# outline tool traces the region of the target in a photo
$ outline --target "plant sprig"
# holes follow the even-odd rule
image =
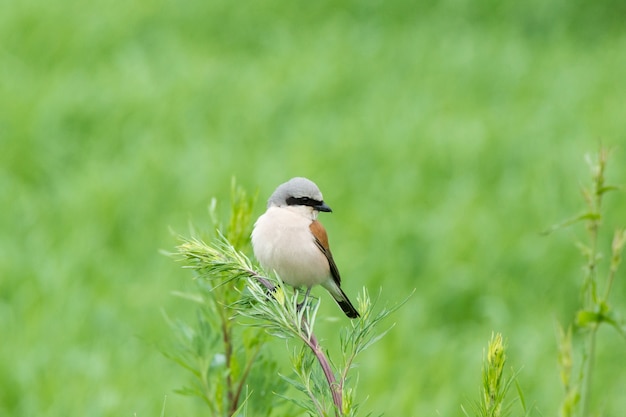
[[[602,254],[599,249],[599,233],[603,220],[603,206],[604,198],[608,192],[622,189],[622,187],[606,184],[606,169],[610,154],[608,148],[602,147],[595,157],[589,156],[585,157],[591,172],[591,185],[582,189],[582,193],[587,209],[581,214],[558,224],[549,229],[552,231],[581,222],[585,224],[588,239],[586,243],[579,242],[578,246],[585,260],[584,275],[581,287],[581,306],[570,325],[565,329],[559,325],[559,364],[561,368],[561,377],[565,390],[565,396],[561,408],[561,416],[566,417],[584,417],[589,415],[591,393],[595,361],[596,339],[598,328],[603,322],[608,324],[626,339],[626,327],[624,322],[609,302],[610,293],[622,258],[622,254],[626,241],[626,230],[622,229],[615,230],[611,248],[610,265],[605,279],[603,281],[599,269]],[[574,361],[572,336],[574,330],[585,334],[585,342],[582,348],[582,359],[576,379],[573,378]],[[604,284],[604,291],[598,289]]]
[[[480,400],[474,402],[471,406],[475,416],[480,417],[504,417],[511,414],[513,402],[506,402],[507,396],[511,387],[516,383],[518,398],[525,416],[531,411],[527,409],[523,394],[516,382],[517,372],[506,378],[504,374],[504,369],[507,359],[506,350],[507,346],[501,334],[493,332],[483,359],[482,382]],[[464,408],[463,408],[465,415],[470,416]]]
[[[227,232],[233,234],[237,246],[219,228],[213,238],[208,242],[194,234],[190,237],[179,236],[180,243],[174,256],[184,263],[184,268],[191,269],[202,294],[186,295],[188,299],[199,303],[207,313],[198,323],[199,333],[183,327],[182,335],[193,335],[185,340],[192,346],[202,346],[202,352],[187,349],[187,355],[176,361],[182,366],[191,371],[201,383],[188,393],[199,395],[209,404],[213,415],[230,416],[242,408],[241,396],[244,389],[276,392],[276,398],[285,398],[315,416],[355,416],[360,406],[354,401],[355,384],[348,385],[349,375],[357,355],[382,338],[388,331],[376,331],[381,322],[404,303],[374,312],[374,306],[365,287],[357,300],[362,316],[340,332],[343,360],[341,368],[336,368],[314,333],[320,300],[306,296],[304,302],[298,304],[298,292],[284,285],[279,277],[262,272],[239,248],[248,242],[243,237],[248,229],[239,223],[250,219],[246,212],[251,206],[244,204],[231,204],[232,213]],[[284,376],[263,355],[263,343],[258,343],[254,349],[245,348],[245,360],[237,360],[237,333],[251,328],[258,339],[264,339],[259,333],[286,340],[294,377]],[[210,379],[203,370],[212,370],[209,350],[216,351],[212,356],[223,358],[227,369],[220,378]],[[267,386],[263,387],[247,386],[250,376],[257,365],[265,373]],[[305,401],[293,398],[284,390],[275,390],[276,381],[286,382],[304,394]],[[229,403],[227,407],[214,407],[213,401]],[[288,348],[293,342],[301,347],[294,349]],[[215,219],[215,202],[210,211]],[[221,353],[217,340],[223,340]],[[242,193],[232,194],[242,200]],[[188,361],[188,356],[202,361]],[[237,362],[237,369],[227,367]]]

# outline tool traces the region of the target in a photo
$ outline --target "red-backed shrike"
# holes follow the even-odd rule
[[[319,212],[332,212],[331,208],[324,203],[322,194],[316,184],[306,178],[296,177],[279,186],[269,198],[266,212],[256,220],[252,234],[252,245],[256,257],[266,271],[275,271],[284,282],[294,287],[306,287],[308,294],[312,286],[321,285],[330,293],[348,317],[353,318],[360,317],[358,312],[340,287],[340,275],[329,248],[326,230],[317,219]]]

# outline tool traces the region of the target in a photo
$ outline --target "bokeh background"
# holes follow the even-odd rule
[[[536,415],[556,415],[563,395],[557,365],[556,321],[569,323],[578,305],[582,260],[574,242],[586,239],[582,225],[542,237],[545,228],[584,209],[579,189],[589,178],[583,155],[595,152],[601,142],[614,149],[607,176],[612,183],[626,183],[626,8],[622,1],[550,1],[502,2],[493,0],[296,2],[268,0],[239,3],[195,0],[0,1],[0,416],[160,416],[166,396],[165,416],[203,415],[201,402],[172,393],[189,379],[184,371],[161,355],[158,347],[173,337],[161,312],[173,317],[194,317],[193,307],[170,294],[189,286],[190,274],[158,251],[177,245],[169,229],[185,234],[189,221],[208,227],[207,207],[212,196],[227,205],[232,178],[259,198],[254,214],[263,213],[266,198],[278,184],[297,174],[316,180],[335,213],[323,216],[348,294],[354,296],[364,285],[390,306],[417,291],[393,318],[396,325],[386,338],[360,357],[359,398],[367,399],[362,409],[391,416],[456,416],[479,394],[481,357],[493,330],[502,332],[509,344],[509,365],[519,371],[518,382]],[[601,330],[592,406],[606,415],[623,415],[626,344],[614,331]],[[626,225],[625,194],[609,194],[601,248],[607,255],[613,227]],[[318,289],[323,305],[317,332],[331,344],[344,319],[330,298]],[[618,276],[611,301],[626,311],[625,272]]]

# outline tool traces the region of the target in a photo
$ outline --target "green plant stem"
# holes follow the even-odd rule
[[[584,354],[584,364],[582,368],[581,381],[581,395],[580,416],[583,417],[587,416],[591,394],[592,379],[598,323],[594,323],[591,327],[587,336],[587,348]],[[585,297],[587,308],[595,308],[597,302],[595,278],[598,223],[594,220],[589,228],[591,239],[591,251],[589,255],[587,286],[587,293]]]
[[[590,401],[593,372],[595,353],[597,329],[600,323],[594,323],[591,327],[587,336],[587,348],[585,353],[583,369],[585,370],[581,377],[582,381],[581,390],[581,408],[580,406],[581,417],[587,416]],[[597,304],[596,283],[595,279],[596,263],[597,237],[598,225],[596,221],[593,221],[594,225],[592,225],[590,229],[592,237],[592,246],[590,255],[590,259],[588,267],[588,286],[587,303],[588,307],[596,309]]]
[[[232,365],[232,351],[233,349],[231,341],[231,331],[228,325],[227,320],[223,313],[220,313],[222,322],[222,330],[224,346],[225,364],[227,370],[226,375],[226,386],[228,406],[228,410],[236,410],[238,405],[234,403],[233,387],[231,367]],[[233,415],[230,412],[229,415]]]
[[[588,260],[587,283],[587,293],[585,299],[587,309],[597,310],[598,306],[597,285],[596,279],[598,251],[598,232],[602,218],[601,213],[602,199],[604,191],[604,171],[606,163],[607,153],[601,148],[598,157],[598,165],[593,177],[593,193],[589,202],[590,210],[596,214],[588,223],[588,228],[591,246]],[[583,368],[584,372],[581,376],[582,381],[581,390],[581,408],[580,406],[581,417],[587,416],[590,401],[596,342],[596,338],[599,322],[595,322],[591,327],[587,339],[587,349],[585,353]]]
[[[240,397],[247,378],[251,370],[252,366],[255,361],[261,350],[261,344],[259,346],[251,357],[246,366],[243,373],[236,390],[234,394],[233,400],[229,414],[231,416],[235,415],[237,411]]]
[[[588,411],[591,394],[591,385],[593,372],[595,352],[596,342],[596,337],[598,326],[598,324],[594,324],[590,330],[587,339],[587,350],[585,358],[583,381],[581,392],[581,405],[580,409],[581,413],[581,417],[584,417],[588,415]]]

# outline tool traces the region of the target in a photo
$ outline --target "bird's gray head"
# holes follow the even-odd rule
[[[281,207],[290,206],[308,206],[318,211],[332,212],[331,208],[324,203],[322,193],[314,182],[304,177],[295,177],[277,187],[277,188],[268,200],[268,207],[275,206]]]

